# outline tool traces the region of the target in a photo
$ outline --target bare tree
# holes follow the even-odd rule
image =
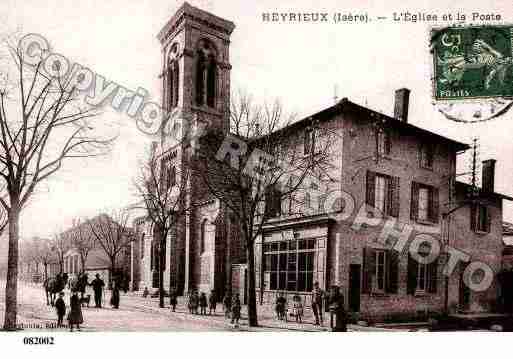
[[[112,210],[109,215],[105,214],[102,214],[86,222],[88,225],[94,237],[96,242],[109,259],[111,278],[109,278],[109,288],[112,284],[112,278],[116,273],[118,257],[123,250],[128,248],[134,239],[134,232],[127,225],[129,217],[129,212],[124,209],[119,210]]]
[[[44,280],[48,279],[48,265],[55,260],[55,253],[52,249],[52,244],[50,240],[37,237],[33,237],[30,244],[32,247],[33,256],[34,260],[39,266],[40,263],[43,267]]]
[[[145,209],[153,226],[154,238],[159,238],[158,254],[159,294],[159,307],[164,308],[164,281],[166,240],[173,229],[176,229],[179,218],[185,214],[186,210],[186,203],[185,203],[187,183],[189,174],[188,166],[173,163],[171,159],[174,147],[168,150],[164,153],[158,153],[154,146],[148,162],[141,165],[140,173],[138,177],[135,181],[135,186],[137,193],[141,200],[141,207]],[[176,254],[171,252],[169,262],[176,260]],[[176,283],[172,283],[170,278],[170,292],[173,290]]]
[[[312,136],[312,151],[304,152],[302,132],[293,126],[294,116],[285,114],[281,103],[277,100],[269,104],[255,105],[251,96],[241,92],[231,102],[230,120],[231,124],[231,133],[226,136],[221,133],[210,132],[201,139],[201,147],[195,163],[195,172],[211,194],[226,206],[239,225],[239,231],[246,250],[248,269],[248,314],[250,326],[258,326],[255,285],[255,263],[254,242],[262,233],[262,226],[270,219],[280,215],[302,214],[301,206],[293,204],[303,203],[305,196],[295,195],[310,188],[309,178],[328,180],[331,166],[329,159],[330,131],[323,132],[313,119],[301,124],[318,137]]]
[[[69,246],[75,248],[79,254],[81,263],[82,273],[86,266],[86,262],[89,254],[91,250],[95,247],[95,238],[88,223],[84,221],[79,218],[74,218],[72,228],[66,231],[61,235],[65,241],[69,243]]]
[[[64,257],[67,251],[71,248],[70,245],[70,241],[61,234],[54,234],[54,237],[51,242],[52,246],[52,250],[54,254],[57,259],[59,266],[59,271],[60,273],[64,273]]]
[[[3,83],[0,89],[0,176],[6,184],[5,195],[0,198],[0,203],[9,216],[9,242],[7,280],[6,288],[4,329],[13,331],[16,327],[19,225],[20,212],[28,203],[40,183],[50,178],[60,170],[67,159],[92,157],[107,153],[110,147],[111,140],[102,140],[89,122],[97,113],[92,109],[82,104],[75,86],[63,79],[65,70],[56,64],[44,67],[42,59],[33,66],[28,64],[26,55],[18,42],[14,43],[6,40],[5,46],[9,55],[8,62],[0,75]]]

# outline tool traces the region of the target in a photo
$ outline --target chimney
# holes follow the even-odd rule
[[[493,193],[494,191],[495,164],[497,160],[493,159],[489,159],[482,162],[482,188],[483,192],[488,193]]]
[[[410,90],[406,88],[402,88],[395,91],[394,117],[395,118],[403,122],[408,122],[408,114],[409,100]]]

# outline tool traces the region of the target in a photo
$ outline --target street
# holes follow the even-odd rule
[[[312,318],[306,317],[302,325],[293,321],[284,322],[277,320],[271,312],[259,310],[259,327],[250,329],[247,325],[246,307],[243,307],[240,325],[237,329],[224,317],[221,303],[218,304],[216,314],[211,316],[191,315],[185,307],[184,298],[180,298],[176,311],[172,312],[166,302],[166,308],[158,308],[158,298],[143,298],[133,293],[121,294],[120,309],[112,309],[108,304],[110,297],[110,292],[106,291],[104,297],[104,308],[94,308],[94,300],[92,291],[89,287],[87,294],[91,295],[90,308],[82,307],[84,322],[80,329],[85,332],[108,331],[249,331],[327,331],[326,327],[321,328],[313,325]],[[18,289],[18,325],[26,330],[61,331],[67,331],[67,328],[54,328],[56,321],[55,308],[46,305],[46,297],[42,286],[20,282]],[[5,282],[0,282],[2,290],[0,290],[0,319],[3,323],[5,303],[4,292]],[[66,289],[65,302],[69,306],[69,291]]]

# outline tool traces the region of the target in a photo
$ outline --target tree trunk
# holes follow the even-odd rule
[[[19,216],[20,208],[16,205],[11,205],[11,208],[9,212],[9,238],[8,261],[7,276],[5,294],[5,315],[3,328],[6,330],[16,330],[17,322],[17,299],[18,265],[18,253],[19,231]]]
[[[246,237],[247,249],[248,277],[248,323],[250,327],[258,326],[257,312],[256,299],[255,276],[255,268],[254,247],[254,243]]]
[[[165,249],[165,241],[161,237],[160,241],[159,256],[159,306],[160,308],[164,308],[164,274],[165,267],[164,269]]]

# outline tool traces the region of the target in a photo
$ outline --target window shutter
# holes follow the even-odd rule
[[[429,275],[429,286],[428,291],[431,293],[436,293],[437,291],[438,270],[438,259],[434,259],[436,260],[428,265]]]
[[[486,222],[486,232],[488,232],[489,233],[491,229],[491,216],[490,209],[488,206],[486,209],[486,217],[487,215]]]
[[[376,173],[371,171],[367,171],[366,186],[366,204],[367,204],[373,207],[375,206],[375,181]]]
[[[387,257],[388,260],[387,265],[387,293],[397,293],[398,287],[398,281],[399,259],[399,254],[394,250],[387,250]]]
[[[418,211],[419,191],[419,184],[416,182],[412,182],[411,191],[411,199],[410,214],[410,218],[413,220],[417,220],[418,216]]]
[[[385,152],[386,155],[389,155],[391,151],[391,138],[390,133],[385,131],[383,134],[384,138],[384,142]]]
[[[471,230],[476,231],[476,224],[477,214],[476,210],[477,208],[476,204],[471,204],[470,209],[470,226]]]
[[[438,223],[439,219],[439,192],[438,188],[432,187],[430,189],[430,208],[429,213],[430,217],[430,221],[434,223]]]
[[[372,284],[372,278],[374,274],[375,270],[375,252],[372,248],[364,247],[363,250],[363,266],[362,289],[362,293],[371,294]]]
[[[400,206],[399,199],[399,177],[393,177],[393,176],[389,178],[388,203],[388,212],[387,214],[393,217],[399,217],[399,210]]]
[[[408,254],[408,263],[407,284],[407,294],[410,294],[414,296],[417,285],[417,283],[418,263]]]

